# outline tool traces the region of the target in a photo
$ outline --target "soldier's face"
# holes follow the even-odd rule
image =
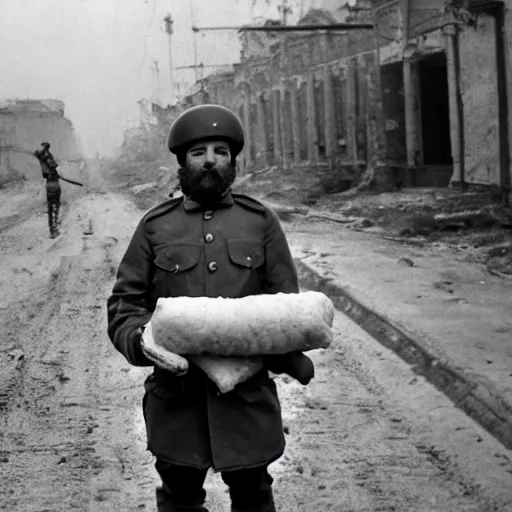
[[[231,162],[231,154],[229,145],[224,141],[216,141],[214,140],[195,144],[189,148],[186,154],[186,163],[183,169],[179,171],[180,182],[183,192],[191,197],[198,202],[203,203],[211,202],[220,198],[233,182],[237,173]]]

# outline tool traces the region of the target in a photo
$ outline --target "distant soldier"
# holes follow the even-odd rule
[[[41,142],[42,149],[35,150],[34,154],[39,160],[43,177],[46,181],[46,187],[48,210],[48,216],[50,235],[52,239],[59,235],[58,227],[60,206],[61,190],[57,169],[58,165],[49,149],[51,144],[47,142]]]

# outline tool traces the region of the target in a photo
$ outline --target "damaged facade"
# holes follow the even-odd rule
[[[167,110],[160,120],[168,125],[185,108],[207,102],[220,103],[236,111],[244,122],[247,138],[242,165],[249,170],[276,165],[286,168],[303,165],[342,175],[356,184],[366,171],[379,188],[402,186],[445,186],[462,183],[498,186],[508,197],[511,177],[508,92],[512,93],[512,80],[507,80],[507,72],[512,66],[509,38],[502,36],[507,14],[499,2],[477,2],[473,0],[448,4],[440,0],[405,0],[386,2],[379,0],[360,0],[354,7],[342,6],[329,10],[312,9],[298,24],[323,25],[342,22],[372,22],[375,28],[343,31],[279,32],[242,32],[241,62],[231,71],[209,76],[197,83],[194,90],[176,105]]]
[[[58,100],[15,100],[0,103],[0,184],[21,178],[37,180],[41,177],[40,165],[31,153],[40,147],[41,142],[46,141],[51,144],[51,151],[59,161],[78,162],[81,158],[81,153],[72,123],[64,116],[64,103]]]
[[[444,2],[440,0],[411,0],[374,5],[381,43],[380,52],[383,104],[387,122],[386,131],[388,157],[395,161],[405,163],[405,171],[414,183],[430,185],[461,184],[485,185],[499,187],[505,197],[509,197],[511,172],[509,155],[512,142],[509,136],[509,122],[507,94],[512,91],[512,81],[507,80],[506,71],[512,69],[512,55],[505,59],[507,51],[504,39],[504,4],[500,2],[467,0]],[[397,30],[390,33],[383,27],[390,26],[386,19],[392,19]]]

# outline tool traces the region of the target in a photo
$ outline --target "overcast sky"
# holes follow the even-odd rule
[[[194,64],[194,38],[191,25],[204,26],[235,25],[246,23],[259,16],[276,17],[278,0],[258,0],[255,7],[251,8],[252,0],[0,0],[0,99],[24,98],[59,99],[66,103],[66,115],[73,123],[86,153],[90,155],[97,151],[106,155],[121,143],[123,129],[138,122],[138,99],[155,97],[156,85],[155,60],[159,68],[160,98],[164,102],[169,99],[169,47],[162,20],[168,11],[174,17],[173,58],[175,68]],[[198,61],[208,65],[235,62],[240,57],[237,32],[206,32],[196,36]],[[302,2],[303,8],[314,2],[306,0],[288,0],[297,13]],[[175,80],[191,78],[191,72],[175,70]]]

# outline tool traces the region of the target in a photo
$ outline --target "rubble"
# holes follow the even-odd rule
[[[433,216],[434,220],[442,227],[446,228],[452,226],[461,227],[463,228],[467,225],[473,225],[477,223],[481,225],[485,224],[490,225],[494,224],[496,221],[495,217],[488,211],[481,209],[479,210],[470,210],[448,213],[440,213]]]

